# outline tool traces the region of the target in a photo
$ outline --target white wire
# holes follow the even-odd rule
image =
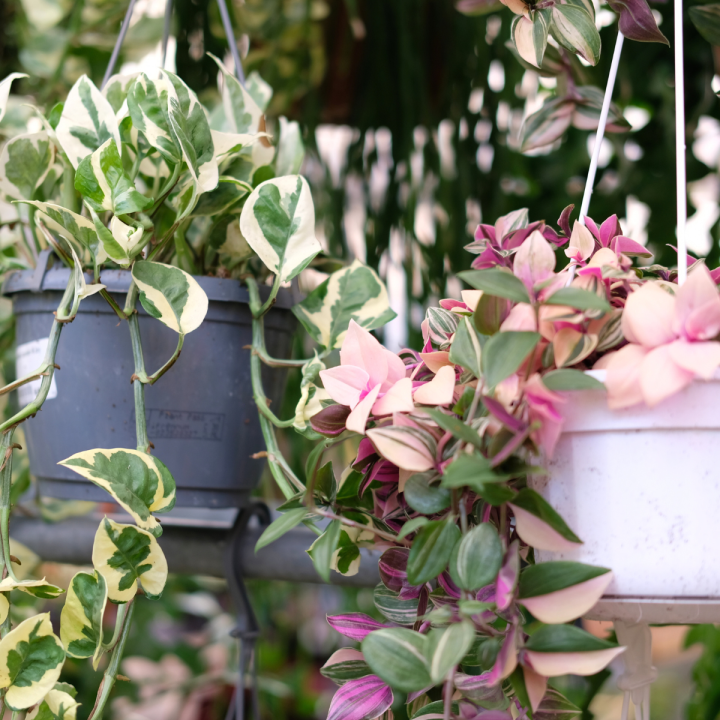
[[[686,155],[684,89],[683,36],[683,7],[682,0],[675,0],[674,9],[675,94],[676,156],[677,228],[678,263],[678,284],[683,284],[687,276],[687,257],[686,234],[687,210],[686,183]]]

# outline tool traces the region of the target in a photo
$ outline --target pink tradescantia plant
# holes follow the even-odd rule
[[[571,206],[561,215],[559,232],[519,211],[499,219],[494,226],[481,225],[468,249],[476,255],[470,270],[459,275],[471,287],[429,309],[422,324],[423,347],[392,354],[370,333],[384,308],[346,316],[338,366],[317,371],[318,401],[308,416],[317,445],[307,462],[307,478],[279,521],[285,528],[316,515],[331,520],[309,551],[320,573],[357,573],[361,546],[378,549],[380,579],[373,598],[380,620],[356,613],[327,618],[331,626],[357,644],[335,652],[322,671],[340,686],[329,709],[332,720],[368,720],[389,714],[404,693],[408,716],[487,720],[575,717],[581,712],[547,682],[563,674],[594,675],[625,649],[591,635],[573,623],[595,606],[612,581],[611,569],[572,562],[535,562],[536,551],[563,552],[583,541],[528,482],[553,455],[575,390],[607,390],[610,408],[659,403],[697,378],[710,378],[720,367],[720,298],[715,275],[697,260],[681,288],[673,271],[655,266],[638,267],[636,258],[650,255],[644,247],[624,235],[615,215],[602,223],[570,224]],[[323,458],[326,451],[342,442],[353,460],[338,479]],[[329,316],[319,294],[304,300],[316,318]],[[590,370],[604,370],[607,384],[599,382]]]

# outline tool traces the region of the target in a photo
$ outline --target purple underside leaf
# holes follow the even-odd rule
[[[345,429],[345,424],[350,412],[350,408],[346,406],[334,404],[326,407],[310,419],[311,427],[317,432],[326,436],[335,436],[341,434]]]
[[[645,42],[659,42],[669,45],[668,40],[659,29],[646,0],[609,0],[610,8],[620,15],[619,24],[619,29],[629,39]]]
[[[382,581],[388,589],[398,592],[408,585],[407,578],[407,565],[409,550],[402,548],[390,548],[384,552],[379,561],[379,572]]]
[[[378,677],[373,675],[349,681],[338,690],[334,696],[329,709],[327,720],[371,720],[383,714],[393,704],[393,694],[389,686]]]
[[[482,396],[483,403],[489,412],[506,427],[510,430],[516,433],[520,433],[525,431],[527,427],[526,423],[510,414],[500,402],[490,397]]]
[[[387,626],[362,613],[350,613],[342,615],[328,616],[327,621],[336,631],[349,638],[359,642],[363,640],[369,633]]]
[[[568,239],[571,235],[570,218],[575,206],[574,204],[570,204],[562,211],[561,215],[558,220],[558,225],[566,236]]]

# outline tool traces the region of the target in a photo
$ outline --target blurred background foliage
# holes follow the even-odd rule
[[[527,206],[531,218],[555,222],[565,205],[580,203],[594,133],[572,128],[552,146],[526,154],[518,152],[522,120],[554,92],[554,82],[522,67],[507,46],[512,15],[500,5],[477,17],[461,14],[450,0],[238,0],[230,7],[246,72],[257,71],[275,90],[268,112],[270,129],[281,114],[300,122],[308,152],[303,171],[313,185],[319,235],[330,257],[364,259],[384,276],[399,319],[386,329],[385,342],[396,348],[416,341],[427,302],[460,291],[452,273],[467,267],[471,258],[464,249],[480,221],[490,223],[511,210]],[[227,635],[233,624],[225,585],[208,579],[176,577],[160,604],[141,603],[123,671],[135,682],[122,684],[112,712],[116,719],[211,720],[224,717],[232,694],[235,645]],[[650,246],[659,262],[672,265],[675,221],[673,57],[666,45],[627,43],[621,60],[615,99],[633,130],[606,138],[590,215],[599,221],[616,212],[627,233]],[[250,589],[264,634],[259,646],[260,682],[264,715],[275,720],[323,717],[333,690],[317,670],[342,640],[325,624],[325,613],[352,610],[372,612],[371,595],[328,587],[253,582]],[[31,75],[14,89],[51,108],[83,72],[101,81],[127,5],[125,0],[4,0],[0,5],[0,78],[15,70]],[[720,108],[715,93],[717,52],[686,22],[686,78],[691,222],[689,248],[715,266],[720,260],[719,198]],[[659,719],[713,720],[720,716],[720,642],[717,628],[696,628],[686,641],[696,649],[679,655],[681,637],[665,665],[652,713]],[[206,50],[223,57],[228,47],[214,0],[176,0],[170,56],[181,77],[210,103],[217,99],[216,72]],[[118,66],[122,73],[152,67],[159,62],[164,8],[163,0],[139,0]],[[581,67],[588,83],[604,88],[617,31],[612,12],[599,8],[603,54],[597,68]],[[99,678],[86,663],[67,663],[66,679],[79,685],[83,706],[77,718],[86,718]],[[0,317],[0,349],[4,376],[11,377],[14,324],[5,306]],[[15,100],[0,132],[13,135],[33,123],[28,109]],[[591,707],[598,718],[619,716],[618,697],[610,690]],[[672,37],[672,5],[668,2],[652,4],[664,35]],[[581,680],[574,691],[580,705],[593,684]],[[28,482],[27,465],[18,464],[18,493]],[[67,572],[43,565],[43,574]],[[287,394],[289,415],[293,405],[292,386]],[[704,651],[691,677],[690,666]]]

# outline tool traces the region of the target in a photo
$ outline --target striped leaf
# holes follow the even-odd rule
[[[152,203],[152,199],[139,193],[124,169],[115,143],[111,138],[91,154],[85,157],[78,165],[75,178],[75,189],[82,194],[87,205],[97,212],[110,211],[117,215],[137,212],[147,209]]]
[[[108,597],[112,602],[121,603],[131,600],[136,594],[138,580],[146,595],[152,598],[159,597],[164,588],[168,572],[166,559],[154,536],[150,533],[132,525],[124,525],[105,518],[99,525],[94,541],[92,559],[95,570],[104,576],[108,589]]]
[[[79,572],[73,578],[70,584],[65,604],[61,613],[60,624],[60,637],[68,655],[77,658],[93,658],[93,668],[96,669],[102,653],[103,631],[103,618],[108,597],[107,585],[103,576],[96,571],[92,573]]]
[[[384,584],[380,583],[376,587],[374,591],[374,602],[377,609],[386,619],[393,623],[408,626],[413,625],[417,618],[418,606],[419,602],[417,598],[404,600],[399,598],[399,593],[393,591],[387,588]]]
[[[502,564],[503,556],[503,548],[496,529],[491,523],[481,523],[469,531],[455,547],[450,563],[450,575],[457,586],[464,590],[477,590],[495,581]]]
[[[436,578],[446,568],[454,547],[460,537],[460,530],[451,518],[444,521],[433,521],[423,526],[418,532],[411,549],[407,565],[408,580],[411,585],[421,585]]]
[[[281,282],[289,281],[302,271],[322,249],[315,235],[315,212],[309,186],[306,180],[297,174],[266,181],[258,185],[246,201],[240,219],[240,229],[248,243],[268,268],[279,276]]]
[[[458,325],[459,319],[458,315],[440,307],[430,307],[427,312],[426,317],[429,336],[432,343],[441,347],[447,344],[450,337],[456,330]]]
[[[460,663],[471,647],[475,638],[475,629],[473,623],[467,619],[458,623],[454,623],[444,629],[432,629],[428,639],[428,661],[430,674],[433,684],[437,684],[441,682],[452,668]]]
[[[149,261],[138,261],[133,265],[132,272],[133,278],[140,291],[140,301],[144,309],[150,314],[178,333],[183,335],[191,332],[199,327],[205,317],[208,307],[208,300],[207,296],[195,279],[190,275],[177,267]]]
[[[539,69],[542,64],[547,44],[551,13],[547,9],[534,12],[531,16],[520,15],[514,18],[511,29],[511,36],[518,53],[522,59]]]
[[[569,4],[562,5],[558,4],[552,7],[552,15],[551,32],[559,44],[569,50],[578,54],[592,65],[596,65],[600,57],[601,43],[600,37],[593,18],[584,8]]]
[[[307,296],[304,300],[293,307],[293,312],[314,340],[324,348],[332,349],[341,348],[351,319],[367,330],[379,328],[397,316],[390,308],[386,287],[374,270],[355,260],[351,265],[334,273]]]
[[[339,685],[342,685],[349,681],[370,675],[371,671],[362,654],[359,650],[352,648],[342,648],[332,654],[320,671],[323,676],[331,680]]]
[[[351,680],[343,685],[336,693],[331,702],[328,712],[327,720],[372,720],[381,716],[390,708],[393,702],[393,693],[386,683],[374,675],[368,675],[364,677]]]
[[[76,720],[77,712],[79,705],[74,696],[66,691],[72,687],[64,683],[56,683],[55,687],[49,691],[40,704],[28,713],[25,720]]]
[[[152,513],[161,513],[169,511],[175,504],[175,481],[166,466],[157,458],[146,453],[130,449],[94,449],[78,453],[59,463],[106,490],[133,518],[140,527],[159,537],[162,533],[162,529]]]
[[[18,135],[6,142],[0,154],[0,192],[10,199],[17,200],[31,200],[34,196],[37,189],[42,185],[52,166],[55,158],[54,148],[46,131],[21,135]]]
[[[1,122],[6,112],[11,86],[14,80],[27,77],[29,75],[22,73],[11,73],[0,82],[0,122]]]
[[[33,201],[26,202],[37,208],[36,219],[41,221],[49,231],[62,237],[82,255],[88,250],[98,265],[102,264],[108,256],[97,234],[95,225],[88,219],[65,208],[55,204]]]
[[[394,688],[408,692],[418,691],[432,685],[427,659],[428,637],[417,632],[403,628],[385,628],[371,633],[362,641],[362,651],[366,661],[374,673]]]
[[[88,77],[83,75],[77,81],[72,88],[64,104],[60,120],[55,130],[59,143],[73,166],[77,169],[83,159],[89,156],[111,140],[118,158],[121,147],[120,133],[113,108],[107,100]]]
[[[521,151],[525,152],[549,145],[556,141],[563,135],[570,125],[572,120],[575,104],[563,98],[555,97],[546,102],[540,109],[526,118],[524,122],[521,134],[522,140]],[[571,9],[583,12],[575,7]]]
[[[23,710],[41,701],[57,682],[65,659],[65,652],[59,638],[54,634],[49,612],[29,618],[21,623],[0,641],[0,688],[5,689],[5,705],[13,710]]]

